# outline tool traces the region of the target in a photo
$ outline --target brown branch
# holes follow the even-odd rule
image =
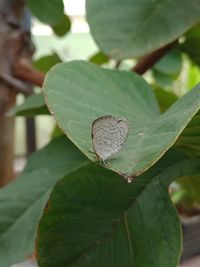
[[[136,65],[132,68],[132,72],[133,71],[141,75],[143,74],[149,69],[162,57],[168,52],[169,52],[174,45],[175,45],[176,41],[175,41],[151,53],[146,55],[140,59]]]
[[[14,0],[10,1],[6,0],[0,0],[0,26],[1,30],[0,43],[0,72],[4,76],[0,78],[0,187],[6,184],[14,179],[13,167],[14,153],[14,117],[7,117],[6,115],[9,109],[15,105],[17,90],[16,92],[16,87],[12,87],[13,84],[6,82],[6,79],[11,81],[9,76],[12,76],[12,71],[13,63],[18,60],[19,53],[23,46],[22,32],[24,31],[22,24],[26,1],[24,0]]]
[[[122,60],[117,60],[119,61],[116,61],[115,65],[115,69],[118,69],[120,67],[121,61]]]
[[[26,83],[13,77],[6,73],[0,71],[0,79],[8,86],[12,89],[16,89],[15,90],[26,95],[31,95],[32,93],[32,91],[29,84]]]
[[[21,59],[17,64],[15,67],[15,76],[19,79],[23,80],[37,86],[42,87],[43,81],[44,83],[45,74],[42,72],[37,70],[28,62],[24,59]],[[143,74],[149,69],[163,56],[174,46],[176,42],[173,42],[141,58],[137,64],[131,70],[141,75]],[[120,62],[117,62],[116,67],[118,67],[118,65],[122,62],[118,61]]]
[[[23,80],[37,86],[42,87],[43,81],[44,83],[45,74],[42,72],[37,70],[28,62],[24,59],[21,59],[16,65],[14,70],[15,76],[16,77],[19,79]]]

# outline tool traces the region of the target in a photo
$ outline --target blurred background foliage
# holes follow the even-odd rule
[[[34,67],[40,71],[45,73],[57,63],[79,59],[88,60],[93,63],[98,65],[102,65],[108,68],[118,68],[123,70],[127,70],[138,61],[136,58],[121,60],[114,60],[101,52],[93,40],[85,17],[85,0],[69,1],[51,1],[51,5],[44,0],[39,2],[39,5],[35,4],[35,0],[28,0],[28,6],[35,17],[32,22],[32,28],[33,42],[36,48],[34,56]],[[200,81],[200,25],[197,25],[177,39],[178,43],[147,72],[144,77],[151,85],[155,93],[160,106],[161,113],[163,112]],[[59,130],[55,125],[54,121],[45,107],[43,97],[40,88],[35,87],[35,91],[36,95],[29,98],[24,102],[24,97],[19,94],[17,100],[17,107],[11,111],[12,114],[29,116],[39,114],[36,118],[36,128],[37,148],[40,148],[49,142],[50,139],[62,133]],[[172,186],[172,199],[182,214],[187,215],[200,212],[200,201],[199,194],[200,186],[199,177],[185,177],[185,179],[177,180]],[[25,141],[24,117],[16,117],[15,152],[17,159],[23,158],[25,154]],[[49,12],[41,12],[41,9],[45,9]],[[57,9],[53,8],[56,3]]]

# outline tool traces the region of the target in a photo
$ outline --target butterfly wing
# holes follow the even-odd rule
[[[104,160],[108,159],[111,155],[119,151],[123,145],[127,137],[128,133],[128,123],[125,119],[121,119],[114,117],[110,115],[106,115],[108,116],[103,116],[96,119],[94,121],[92,125],[92,137],[94,150],[97,155],[103,160]]]

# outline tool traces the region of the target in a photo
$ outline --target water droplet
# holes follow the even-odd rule
[[[131,183],[133,179],[132,177],[128,177],[127,180],[128,183]]]

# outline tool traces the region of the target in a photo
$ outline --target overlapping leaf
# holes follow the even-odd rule
[[[198,86],[192,90],[161,115],[159,113],[159,109],[152,90],[142,78],[131,72],[107,70],[91,64],[80,61],[76,61],[70,63],[60,64],[53,68],[49,73],[44,83],[44,91],[49,109],[55,117],[58,124],[63,131],[85,155],[93,161],[95,157],[89,152],[93,149],[92,145],[91,130],[92,122],[98,117],[104,115],[112,115],[116,117],[128,119],[129,127],[128,137],[122,149],[111,158],[107,167],[126,176],[139,174],[152,166],[173,144],[200,107],[200,87]]]
[[[41,57],[33,62],[34,67],[35,67],[39,70],[46,73],[50,68],[59,63],[62,62],[61,57],[60,59],[59,55],[54,52],[54,53]]]
[[[118,175],[101,167],[91,164],[83,168],[79,171],[68,175],[57,184],[52,193],[47,211],[43,216],[39,229],[37,248],[38,258],[40,267],[102,267],[100,266],[109,267],[155,267],[159,266],[166,267],[177,267],[181,249],[180,224],[174,208],[170,202],[167,190],[171,180],[178,177],[186,175],[192,175],[200,172],[200,164],[198,159],[190,159],[172,150],[157,164],[144,174],[136,178],[132,184],[129,184]]]
[[[195,155],[199,156],[200,154],[200,112],[198,112],[192,119],[177,140],[176,144],[175,142],[176,147],[191,155]]]
[[[190,30],[185,36],[185,41],[180,46],[183,52],[187,53],[192,60],[199,66],[200,66],[200,24]]]
[[[28,7],[33,15],[43,22],[52,25],[56,25],[59,21],[61,16],[62,18],[64,10],[64,5],[62,0],[53,0],[49,1],[45,0],[28,0]]]
[[[108,62],[109,61],[109,57],[101,52],[100,50],[99,52],[98,52],[92,56],[91,56],[89,60],[90,62],[95,64],[97,65],[101,65]]]
[[[51,190],[57,181],[69,173],[79,168],[85,164],[87,164],[87,159],[64,137],[60,137],[41,150],[31,156],[24,171],[17,180],[0,190],[0,266],[9,267],[13,264],[26,258],[33,252],[34,248],[36,231],[37,225],[49,196]]]
[[[29,97],[25,99],[24,103],[13,108],[8,112],[8,115],[13,116],[31,116],[43,114],[44,115],[49,114],[49,112],[45,104],[44,100],[44,96],[41,94],[36,94],[34,95]]]
[[[187,1],[189,0],[178,0],[174,1],[164,0],[160,1],[160,0],[151,1],[147,0],[123,0],[123,4],[121,0],[87,0],[86,3],[87,17],[90,28],[94,38],[102,51],[107,54],[117,59],[136,57],[144,55],[173,41],[200,21],[200,9],[199,0]]]

